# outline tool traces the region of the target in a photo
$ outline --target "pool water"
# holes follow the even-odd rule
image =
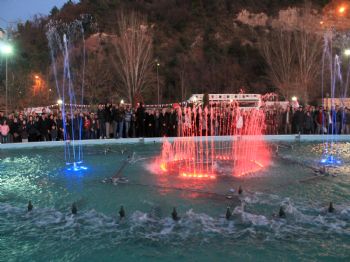
[[[319,143],[286,143],[280,146],[278,155],[273,154],[270,166],[254,174],[240,178],[222,176],[214,180],[184,179],[172,174],[154,174],[150,167],[161,148],[161,144],[133,144],[108,146],[84,146],[84,165],[88,169],[77,172],[68,171],[64,160],[63,147],[9,150],[0,150],[0,261],[195,261],[282,261],[348,261],[350,254],[350,144],[342,143],[342,166],[328,168],[330,175],[317,175],[312,168],[317,167],[321,156]],[[128,183],[115,184],[102,181],[118,173],[128,179]],[[287,219],[280,219],[273,216],[281,206],[285,208]],[[171,218],[172,207],[176,207],[181,219],[175,223]],[[225,213],[228,205],[234,213],[230,221],[225,220]],[[118,213],[121,204],[125,208],[126,218],[120,221]],[[334,204],[336,213],[327,213],[327,206],[331,200]],[[79,215],[71,215],[71,205],[75,201]],[[26,212],[28,200],[32,201],[34,208],[32,212]],[[240,185],[244,191],[240,197],[236,191]],[[272,152],[276,146],[270,144]]]

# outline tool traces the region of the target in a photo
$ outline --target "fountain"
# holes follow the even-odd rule
[[[48,27],[47,36],[51,55],[52,65],[52,69],[57,93],[62,102],[60,110],[62,114],[65,144],[64,148],[65,160],[69,171],[78,171],[87,169],[83,165],[83,152],[81,143],[79,142],[82,138],[83,117],[77,111],[77,103],[83,104],[84,94],[85,60],[85,45],[83,25],[81,21],[76,21],[68,25],[64,24],[58,24],[51,22]],[[71,60],[72,56],[81,57],[73,66]]]
[[[202,106],[185,107],[184,109],[178,108],[179,137],[175,138],[173,143],[170,143],[167,138],[164,138],[161,155],[157,160],[157,164],[162,173],[174,173],[185,179],[206,179],[210,180],[215,179],[219,176],[232,175],[236,177],[240,177],[257,172],[265,167],[269,164],[270,153],[265,143],[262,138],[263,131],[265,127],[265,115],[262,110],[256,109],[243,110],[233,103],[223,104],[213,105],[206,107],[202,110]],[[222,139],[215,137],[220,135]]]
[[[342,125],[344,127],[345,112],[342,108],[344,105],[344,99],[347,95],[347,89],[349,84],[350,70],[349,62],[343,63],[345,61],[340,54],[334,54],[334,39],[337,40],[337,35],[332,31],[325,34],[322,66],[322,105],[324,109],[330,107],[330,111],[326,110],[326,112],[322,113],[322,133],[324,137],[323,142],[323,151],[321,160],[321,164],[327,166],[335,166],[342,163],[339,152],[338,145],[338,137],[341,132]],[[340,45],[341,45],[341,50],[347,47],[343,42],[348,42],[346,38],[342,37]],[[329,84],[325,84],[324,77],[328,74],[329,76]],[[336,119],[340,116],[341,118],[340,127],[338,124]],[[326,107],[324,101],[324,94],[327,93],[326,98]]]

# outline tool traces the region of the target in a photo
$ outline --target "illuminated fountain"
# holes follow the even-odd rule
[[[81,143],[79,142],[82,138],[83,119],[77,111],[76,104],[83,104],[84,94],[85,60],[85,50],[84,29],[81,21],[76,21],[68,25],[64,24],[49,24],[47,34],[48,41],[51,55],[52,65],[52,72],[54,77],[57,93],[60,99],[60,104],[63,120],[64,138],[65,144],[64,151],[66,163],[69,171],[78,171],[87,169],[83,165],[83,152]],[[75,62],[72,63],[73,58]]]
[[[325,34],[324,41],[322,76],[322,98],[323,98],[326,93],[326,105],[324,99],[322,101],[323,107],[329,110],[329,113],[325,112],[322,116],[322,130],[327,132],[322,132],[324,136],[323,147],[323,151],[321,161],[322,165],[330,166],[339,165],[342,163],[339,152],[338,143],[338,137],[341,132],[341,128],[344,126],[345,114],[345,110],[338,111],[345,107],[344,98],[347,98],[347,91],[350,78],[350,65],[348,57],[350,53],[348,46],[349,41],[348,37],[342,36],[340,40],[336,32],[330,31]],[[341,54],[335,53],[334,44],[340,45],[340,49],[345,51]],[[340,128],[337,124],[337,114],[341,114],[342,123],[340,123]],[[324,80],[326,75],[329,75],[329,82]]]
[[[207,107],[202,110],[202,106],[186,107],[183,112],[178,108],[178,114],[179,128],[178,132],[179,136],[171,144],[166,137],[163,143],[161,154],[157,162],[162,173],[167,174],[176,174],[182,178],[191,179],[215,179],[219,176],[225,176],[229,175],[239,177],[254,173],[269,165],[270,153],[262,137],[263,131],[265,127],[265,115],[262,110],[254,109],[244,110],[239,108],[236,104],[231,103]]]

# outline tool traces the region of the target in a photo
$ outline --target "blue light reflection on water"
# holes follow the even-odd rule
[[[342,164],[342,163],[341,159],[333,155],[324,155],[321,160],[322,161],[320,161],[322,165],[329,166],[338,166]]]
[[[87,172],[89,168],[87,166],[81,165],[84,163],[81,161],[77,162],[71,163],[66,163],[66,167],[64,169],[64,174],[66,178],[67,184],[67,189],[72,192],[73,191],[82,191],[83,189],[83,179],[87,174]]]

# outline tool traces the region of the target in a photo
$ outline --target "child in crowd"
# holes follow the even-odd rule
[[[10,129],[9,125],[8,125],[6,120],[4,120],[2,125],[0,125],[0,131],[2,139],[1,140],[2,143],[8,143],[8,136]]]

